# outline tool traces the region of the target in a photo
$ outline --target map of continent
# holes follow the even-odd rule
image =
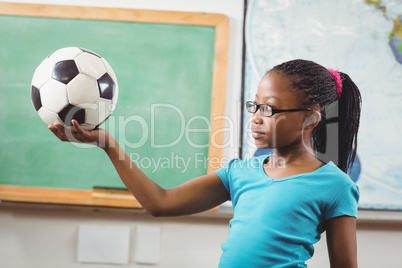
[[[365,2],[368,4],[374,5],[376,8],[383,12],[384,16],[387,20],[392,20],[394,25],[392,30],[390,34],[389,35],[389,44],[396,59],[401,65],[402,63],[402,18],[401,14],[396,15],[395,18],[392,18],[392,14],[390,15],[387,14],[387,8],[383,2],[382,0],[377,1],[373,1],[367,0]]]

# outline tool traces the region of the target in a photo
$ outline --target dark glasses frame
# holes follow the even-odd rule
[[[246,108],[248,112],[253,114],[256,113],[260,108],[261,113],[263,116],[270,117],[274,115],[275,114],[285,112],[290,112],[309,111],[315,111],[314,109],[310,108],[289,109],[277,109],[267,104],[258,104],[257,102],[253,101],[247,101],[246,104]],[[265,113],[263,112],[268,110],[269,112],[270,110],[272,114],[270,115],[263,114]],[[255,108],[251,110],[252,107],[257,107]]]

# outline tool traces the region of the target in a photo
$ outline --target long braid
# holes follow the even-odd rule
[[[342,136],[339,143],[339,148],[340,152],[345,151],[345,155],[342,157],[345,157],[344,161],[340,162],[339,165],[342,170],[346,170],[352,166],[356,155],[357,143],[357,137],[359,125],[359,121],[361,109],[361,96],[358,88],[348,75],[344,73],[340,73],[343,79],[342,84],[343,90],[341,96],[339,100],[339,118],[344,120],[340,120],[340,126],[339,130]]]
[[[357,142],[357,136],[360,118],[361,102],[361,97],[357,87],[347,74],[341,73],[343,91],[338,101],[337,90],[335,81],[330,72],[324,67],[312,61],[298,59],[280,64],[269,71],[275,71],[290,78],[292,83],[293,87],[298,89],[304,92],[306,101],[302,104],[307,105],[319,104],[323,118],[315,128],[312,137],[313,149],[320,153],[326,153],[327,143],[327,128],[326,124],[330,121],[326,120],[327,108],[337,103],[339,104],[338,153],[338,159],[333,159],[338,162],[338,167],[345,172],[352,166],[356,154]]]

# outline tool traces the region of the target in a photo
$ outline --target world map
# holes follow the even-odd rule
[[[402,115],[402,1],[394,0],[381,1],[359,0],[318,1],[310,0],[253,0],[248,2],[245,23],[246,52],[245,69],[244,101],[254,100],[259,81],[266,72],[274,66],[285,61],[298,58],[312,60],[328,68],[332,68],[349,74],[360,89],[363,102],[358,141],[357,158],[353,169],[349,173],[361,190],[359,208],[378,209],[402,209]],[[244,113],[243,118],[244,126],[242,150],[244,158],[257,153],[250,134],[250,114]]]
[[[384,3],[386,2],[381,0],[375,1],[366,0],[365,2],[368,4],[373,5],[383,13],[384,17],[388,20],[393,20],[393,28],[389,35],[389,44],[396,59],[402,65],[402,18],[401,14],[402,14],[401,10],[397,10],[392,2]],[[391,9],[387,9],[387,5],[391,7]],[[398,13],[393,13],[396,11]]]

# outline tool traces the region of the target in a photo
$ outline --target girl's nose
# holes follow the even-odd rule
[[[252,115],[252,123],[257,124],[262,124],[263,120],[262,119],[262,115],[260,111],[260,109]]]

